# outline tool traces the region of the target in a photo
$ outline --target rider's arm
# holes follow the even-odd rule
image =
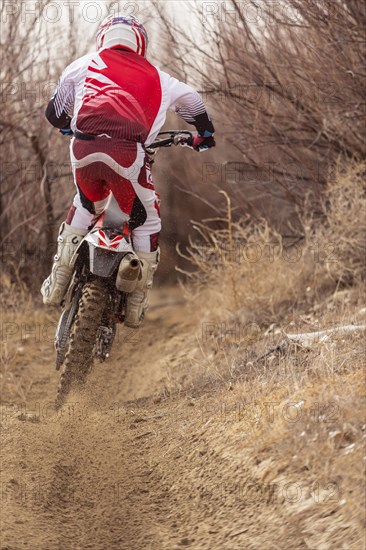
[[[69,65],[63,72],[60,78],[56,89],[45,111],[45,116],[51,124],[57,128],[64,129],[70,128],[71,121],[75,103],[76,89],[85,79],[88,62],[90,55],[78,59]]]
[[[169,109],[177,114],[188,123],[194,125],[201,136],[210,136],[214,133],[215,129],[209,115],[206,110],[205,106],[200,95],[190,86],[170,76],[169,82],[170,104]]]
[[[70,127],[71,120],[72,118],[69,113],[71,113],[73,109],[75,97],[75,88],[73,80],[69,78],[69,66],[62,74],[54,94],[49,102],[45,112],[46,119],[55,127],[61,129]]]

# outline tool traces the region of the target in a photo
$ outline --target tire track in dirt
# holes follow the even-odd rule
[[[171,328],[162,315],[164,309],[153,307],[150,319],[142,330],[135,334],[128,333],[128,343],[115,346],[114,356],[109,364],[97,365],[91,376],[85,394],[72,394],[63,409],[56,414],[51,407],[57,384],[57,373],[43,386],[43,390],[27,401],[26,408],[34,413],[19,414],[19,408],[6,407],[3,419],[2,491],[3,511],[1,515],[1,548],[11,550],[27,548],[48,549],[121,549],[162,548],[158,527],[165,510],[162,502],[154,507],[154,492],[149,474],[149,468],[141,443],[146,436],[128,428],[134,420],[134,412],[127,412],[125,401],[146,397],[158,389],[162,374],[158,369],[164,338]],[[37,365],[28,365],[36,370],[35,377],[45,375]],[[53,361],[53,349],[48,349],[49,360]]]
[[[38,424],[19,423],[15,418],[9,426],[14,434],[8,448],[8,457],[2,461],[4,474],[9,476],[6,482],[6,508],[2,514],[2,523],[8,523],[9,529],[2,544],[11,548],[68,548],[72,549],[91,548],[149,548],[150,539],[158,548],[151,525],[151,504],[147,498],[149,479],[139,447],[139,441],[134,441],[125,424],[126,419],[117,422],[112,418],[104,418],[92,412],[87,420],[75,417],[72,421],[61,419],[56,425],[51,419]]]

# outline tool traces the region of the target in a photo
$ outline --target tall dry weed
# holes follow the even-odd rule
[[[280,318],[289,310],[310,299],[318,299],[323,292],[331,292],[345,285],[355,284],[365,277],[366,226],[364,178],[366,169],[363,164],[352,163],[345,168],[338,167],[330,184],[323,203],[323,219],[315,221],[310,211],[303,218],[304,235],[302,240],[290,246],[284,244],[282,237],[263,220],[258,222],[245,217],[236,222],[232,220],[230,199],[227,195],[227,219],[220,219],[223,229],[212,229],[212,222],[217,223],[218,219],[192,224],[200,239],[191,239],[187,252],[178,252],[195,267],[193,272],[186,273],[193,284],[194,291],[191,295],[202,300],[202,311],[211,318],[233,318],[241,316],[263,323]]]
[[[331,265],[328,264],[328,269],[337,284],[341,283],[351,284],[365,279],[366,256],[366,163],[359,163],[355,162],[347,165],[345,170],[340,164],[336,165],[334,175],[328,185],[328,191],[323,208],[326,216],[326,225],[318,232],[332,243],[332,252],[333,260]]]

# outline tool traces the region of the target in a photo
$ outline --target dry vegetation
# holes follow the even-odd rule
[[[150,19],[145,23],[152,36],[150,59],[172,74],[192,84],[201,91],[217,126],[217,148],[204,155],[194,155],[189,151],[168,151],[159,155],[155,173],[156,184],[162,196],[163,229],[162,246],[169,268],[160,271],[168,276],[175,261],[174,252],[176,240],[186,243],[188,220],[222,214],[220,198],[211,191],[225,189],[232,200],[233,217],[236,221],[249,214],[253,220],[265,219],[286,239],[297,239],[303,232],[302,222],[304,205],[309,205],[315,218],[321,216],[323,195],[327,181],[333,180],[335,168],[352,159],[359,163],[364,157],[364,101],[363,74],[365,9],[362,1],[327,0],[323,2],[288,0],[276,3],[248,1],[243,3],[231,1],[214,3],[214,14],[208,3],[197,3],[191,14],[189,28],[179,22],[167,5],[160,2],[145,3],[139,13],[143,20],[148,10]],[[0,198],[1,252],[4,266],[14,280],[20,279],[36,290],[51,264],[55,234],[68,208],[74,191],[68,160],[68,142],[49,126],[43,115],[45,106],[61,71],[70,61],[90,50],[97,23],[82,22],[82,11],[75,10],[75,17],[63,14],[72,24],[51,23],[40,15],[50,2],[43,0],[25,17],[20,10],[2,3],[1,16],[5,21],[0,44],[2,55],[2,109],[0,118],[2,182]],[[178,128],[185,125],[173,116],[166,124]],[[104,15],[113,2],[103,3]],[[86,29],[81,41],[80,28]],[[55,17],[50,8],[49,17]]]
[[[285,246],[281,235],[270,227],[264,219],[259,223],[248,218],[233,222],[230,198],[225,194],[227,202],[227,217],[220,220],[226,227],[220,230],[212,228],[217,219],[195,223],[194,228],[199,238],[195,241],[191,240],[187,254],[180,252],[196,269],[191,273],[185,272],[192,281],[198,292],[203,292],[202,303],[209,318],[226,319],[245,311],[250,312],[251,320],[265,324],[273,320],[280,321],[283,314],[302,305],[322,300],[325,292],[331,292],[348,285],[362,284],[365,277],[366,235],[365,184],[365,164],[353,163],[337,172],[322,199],[322,220],[315,219],[311,210],[303,212],[302,225],[304,233],[295,245]]]
[[[177,170],[179,160],[163,152],[158,173],[166,188],[164,249],[168,250],[180,238],[182,288],[188,300],[189,324],[174,321],[177,306],[168,307],[168,321],[159,316],[151,321],[152,337],[129,350],[137,365],[140,355],[150,371],[164,372],[164,383],[146,404],[148,416],[155,443],[146,446],[144,432],[138,441],[159,487],[170,487],[160,500],[178,506],[184,495],[190,495],[188,516],[179,517],[174,526],[184,545],[200,550],[206,548],[258,548],[363,549],[363,539],[365,409],[364,370],[364,329],[316,338],[311,342],[295,342],[286,335],[366,323],[364,300],[366,234],[364,136],[363,44],[364,6],[360,0],[283,1],[288,10],[270,12],[266,3],[246,2],[254,9],[260,5],[260,25],[248,25],[238,1],[224,3],[235,13],[196,19],[206,36],[203,47],[198,30],[195,35],[176,29],[162,3],[152,3],[166,27],[171,57],[164,59],[165,69],[202,87],[216,121],[218,147],[206,155],[207,163],[201,166],[202,155],[190,162],[189,151],[183,151],[182,169]],[[4,172],[0,210],[5,273],[2,278],[5,325],[52,326],[56,317],[36,308],[28,292],[29,286],[39,287],[40,275],[47,267],[37,250],[53,239],[53,226],[61,220],[69,199],[57,186],[69,177],[52,165],[62,150],[49,142],[40,118],[44,105],[8,92],[1,116]],[[19,341],[19,333],[7,337],[1,354],[2,386],[14,400],[26,401],[29,393],[40,391],[31,372],[18,376],[26,364],[48,363],[51,340],[41,339],[36,346]],[[26,36],[13,36],[23,47],[8,51],[9,65],[5,67],[6,80],[20,83],[30,77],[37,83],[57,73],[52,64],[26,65],[25,52]],[[119,369],[125,362],[125,350],[116,346],[115,387],[121,384]],[[203,543],[190,544],[185,532],[192,525],[198,525]],[[145,364],[139,384],[151,384]],[[219,531],[224,520],[229,522],[229,539]],[[21,167],[24,162],[35,169],[32,179]],[[194,217],[191,238],[186,242],[188,220]],[[30,113],[26,131],[23,127],[22,111]],[[38,27],[32,26],[27,37],[36,38]],[[126,413],[141,406],[133,401]],[[301,535],[302,546],[290,541]],[[44,194],[34,194],[35,182]],[[268,538],[263,539],[263,526],[268,530]]]
[[[365,221],[364,166],[352,164],[338,173],[324,200],[324,224],[304,223],[307,230],[303,243],[286,251],[282,246],[280,236],[269,229],[266,223],[260,225],[231,223],[229,210],[228,229],[211,231],[206,223],[195,226],[202,238],[199,245],[192,242],[187,256],[197,270],[188,274],[193,281],[185,287],[191,309],[196,315],[196,330],[186,337],[184,349],[178,349],[164,360],[172,362],[163,396],[170,399],[185,398],[196,408],[197,422],[190,425],[189,431],[201,430],[205,448],[215,455],[205,459],[204,472],[197,470],[199,486],[212,502],[234,499],[241,506],[250,501],[260,512],[265,502],[287,508],[286,528],[304,535],[307,548],[363,548],[365,417],[365,389],[364,366],[366,315],[364,300],[366,226]],[[295,342],[287,338],[288,334],[309,333],[349,325],[360,326],[359,330],[315,337],[312,341]],[[274,253],[255,260],[242,251],[264,249],[270,242]],[[225,469],[217,472],[218,484],[214,484],[212,478],[216,454],[228,461]],[[245,471],[237,470],[236,457],[245,458]],[[259,548],[259,542],[249,536],[248,548]],[[299,548],[289,534],[287,548]],[[213,507],[214,520],[220,522],[218,509]]]
[[[213,114],[218,130],[218,143],[224,139],[225,148],[220,147],[208,161],[225,164],[219,169],[212,168],[207,186],[196,192],[212,202],[212,186],[222,189],[224,184],[233,201],[233,209],[236,216],[248,211],[251,217],[264,217],[283,234],[297,234],[302,224],[297,215],[306,201],[311,203],[313,211],[318,214],[322,193],[338,160],[364,158],[364,44],[365,10],[363,1],[326,0],[322,2],[289,0],[276,3],[259,2],[252,0],[243,3],[232,1],[214,4],[192,17],[192,28],[174,28],[174,22],[159,9],[166,25],[168,41],[175,44],[169,49],[173,56],[168,67],[174,71],[176,67],[195,83],[199,82]]]

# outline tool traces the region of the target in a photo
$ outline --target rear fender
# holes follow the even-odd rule
[[[110,232],[105,229],[94,228],[86,235],[79,245],[71,260],[71,265],[75,266],[79,261],[84,264],[87,264],[91,273],[98,276],[106,278],[110,277],[117,269],[124,255],[133,252],[131,243],[124,236],[119,234],[113,238],[109,238]]]
[[[117,269],[125,253],[121,252],[113,252],[97,247],[89,243],[89,268],[91,273],[98,276],[106,278],[110,277]]]

